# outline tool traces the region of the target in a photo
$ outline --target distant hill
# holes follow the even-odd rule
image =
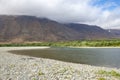
[[[120,29],[109,29],[108,31],[113,34],[114,34],[116,38],[120,38]]]
[[[114,37],[114,35],[108,32],[109,31],[103,29],[98,26],[90,25],[85,24],[81,24],[69,23],[71,24],[66,24],[67,27],[72,29],[73,30],[77,31],[77,33],[78,31],[81,36],[82,34],[83,39],[90,40],[96,40],[99,39],[97,40],[102,39],[109,39],[113,37]]]
[[[67,24],[57,23],[59,22],[54,21],[44,18],[39,18],[32,16],[6,16],[1,15],[0,18],[0,42],[16,42],[33,41],[64,41],[77,40],[81,40],[102,39],[107,39],[112,37],[112,34],[108,32],[108,31],[101,28],[97,26],[93,26],[84,24],[77,24],[73,23]]]

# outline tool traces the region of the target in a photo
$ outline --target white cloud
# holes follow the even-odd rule
[[[91,5],[91,1],[93,2],[94,0],[0,0],[0,14],[18,15],[31,15],[40,17],[44,17],[61,22],[72,22],[87,23],[89,24],[98,25],[104,28],[120,28],[120,18],[119,13],[120,15],[120,9],[110,10],[102,10],[105,6],[105,8],[110,6],[114,3],[108,5],[100,6],[95,6]]]

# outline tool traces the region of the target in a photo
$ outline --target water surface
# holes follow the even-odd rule
[[[58,60],[69,62],[77,63],[86,64],[97,66],[112,67],[120,68],[120,48],[49,48],[45,49],[39,49],[27,50],[23,50],[9,51],[16,54],[25,55],[27,55],[37,57],[46,58]]]

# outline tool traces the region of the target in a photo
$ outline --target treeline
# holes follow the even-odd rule
[[[98,40],[92,41],[94,40],[89,40],[87,41],[74,41],[60,42],[39,42],[35,43],[37,42],[29,43],[12,43],[0,44],[0,47],[11,47],[14,46],[12,47],[17,46],[44,46],[59,47],[71,47],[69,46],[76,47],[119,47],[120,45],[120,40]]]

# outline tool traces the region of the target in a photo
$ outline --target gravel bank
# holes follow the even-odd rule
[[[120,80],[120,69],[113,68],[99,67],[91,66],[89,65],[77,64],[65,62],[54,60],[39,58],[32,57],[20,55],[17,55],[9,53],[6,51],[12,50],[29,49],[37,49],[35,48],[41,49],[48,48],[50,47],[0,47],[0,80]]]

